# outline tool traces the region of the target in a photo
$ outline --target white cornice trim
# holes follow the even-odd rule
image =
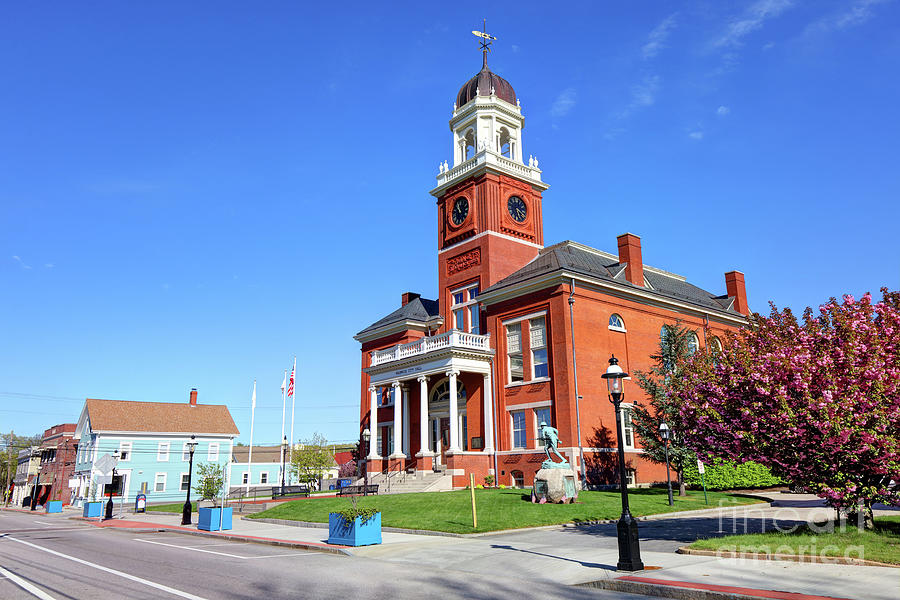
[[[618,283],[608,282],[581,274],[563,270],[525,281],[496,291],[482,293],[478,298],[486,306],[557,285],[570,283],[573,279],[587,286],[620,298],[669,309],[700,317],[705,316],[730,325],[743,326],[747,325],[747,317],[740,315],[732,315],[720,310],[700,306],[684,301],[679,301],[663,296],[659,293]]]
[[[510,404],[507,399],[506,412],[512,412],[536,408],[550,407],[552,405],[550,400],[540,401],[528,403],[518,404]]]
[[[447,171],[436,176],[439,184],[428,193],[439,198],[446,189],[464,180],[480,175],[489,170],[498,174],[507,175],[543,191],[549,188],[549,184],[542,182],[540,178],[542,171],[536,167],[524,165],[514,160],[502,156],[490,149],[482,149],[472,157]]]
[[[484,231],[474,236],[453,244],[444,248],[439,251],[439,255],[452,250],[460,246],[487,235],[493,236],[520,243],[540,250],[544,248],[544,247],[538,244],[507,235],[488,230],[489,231]]]
[[[416,330],[425,332],[429,329],[440,327],[443,323],[443,317],[437,316],[427,321],[409,320],[409,319],[392,323],[386,325],[365,333],[359,333],[352,338],[357,341],[363,343],[376,340],[397,333],[408,330]]]

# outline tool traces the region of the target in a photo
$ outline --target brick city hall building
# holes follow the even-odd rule
[[[626,232],[617,238],[618,253],[612,254],[570,241],[544,246],[542,226],[542,194],[548,189],[536,160],[524,154],[522,113],[513,86],[487,68],[486,53],[483,69],[460,88],[450,122],[454,149],[453,164],[442,163],[432,195],[437,199],[438,297],[432,301],[414,293],[403,293],[400,307],[354,336],[362,345],[360,429],[371,431],[366,464],[373,481],[411,472],[430,483],[425,489],[448,489],[467,485],[470,472],[478,484],[491,473],[501,485],[530,485],[545,456],[536,432],[541,420],[558,429],[560,450],[579,471],[583,453],[589,484],[615,483],[602,466],[615,460],[616,434],[614,411],[601,376],[614,354],[625,371],[650,370],[664,324],[680,322],[697,332],[694,345],[718,344],[726,332],[745,325],[748,309],[743,275],[735,270],[725,274],[725,295],[700,290],[678,275],[643,264],[640,237]],[[665,481],[665,467],[642,458],[641,440],[634,436],[626,409],[624,440],[631,484]],[[625,383],[625,402],[644,396],[634,381]]]

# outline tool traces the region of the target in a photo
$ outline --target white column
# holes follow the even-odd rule
[[[494,439],[493,430],[494,426],[492,394],[492,379],[489,373],[484,375],[483,390],[484,403],[483,410],[484,430],[485,434],[484,445],[484,452],[493,451],[494,447]]]
[[[378,430],[377,405],[377,388],[373,386],[369,387],[370,399],[370,416],[369,423],[370,435],[368,459],[375,459],[379,458],[377,450]]]
[[[402,449],[403,453],[406,457],[410,457],[410,416],[409,395],[409,391],[408,387],[404,386],[402,387],[403,409],[403,438]]]
[[[420,450],[419,455],[423,456],[427,456],[431,454],[430,449],[428,444],[429,440],[429,431],[432,425],[428,412],[428,399],[427,395],[428,387],[426,376],[419,376],[417,379],[420,385]]]
[[[395,380],[392,384],[393,391],[394,407],[393,432],[393,450],[390,458],[398,458],[403,456],[402,449],[402,423],[401,419],[402,409],[402,398],[400,382]]]
[[[459,440],[458,413],[457,381],[458,371],[453,370],[446,373],[449,379],[449,410],[450,432],[450,446],[448,449],[449,452],[460,452]]]

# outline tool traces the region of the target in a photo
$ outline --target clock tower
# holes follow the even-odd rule
[[[481,334],[484,325],[470,307],[479,292],[514,272],[532,260],[543,246],[541,194],[550,186],[542,182],[537,159],[532,156],[524,157],[523,139],[524,117],[513,87],[489,69],[487,62],[487,48],[483,46],[483,65],[481,70],[460,88],[449,124],[452,134],[453,165],[445,161],[440,164],[436,187],[429,192],[437,199],[438,224],[440,313],[446,318],[442,330],[457,329]]]

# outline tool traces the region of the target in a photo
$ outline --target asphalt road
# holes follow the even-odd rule
[[[0,511],[0,598],[5,600],[34,599],[70,600],[184,598],[192,600],[246,599],[255,600],[310,598],[442,598],[483,598],[550,597],[562,599],[611,599],[634,600],[637,596],[530,581],[515,581],[500,572],[491,577],[443,568],[289,549],[273,546],[233,542],[179,534],[103,529],[59,518],[43,519],[38,515]]]

